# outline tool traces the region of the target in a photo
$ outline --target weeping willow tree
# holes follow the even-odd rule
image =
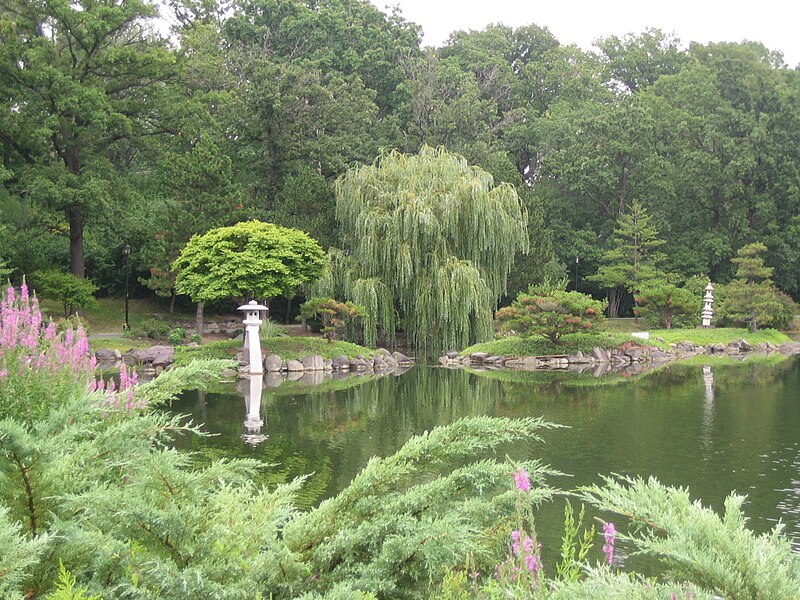
[[[327,293],[345,298],[365,307],[371,316],[365,327],[365,343],[374,345],[379,329],[392,344],[397,326],[405,330],[409,344],[422,352],[460,348],[492,336],[492,311],[499,296],[503,294],[516,252],[528,252],[527,217],[514,187],[509,184],[494,185],[492,175],[442,148],[423,147],[416,156],[393,152],[380,157],[374,164],[352,168],[336,182],[337,218],[341,226],[343,250],[332,255],[330,273],[322,285]]]

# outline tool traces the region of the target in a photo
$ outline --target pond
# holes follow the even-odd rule
[[[551,481],[562,490],[600,481],[599,474],[653,475],[667,485],[688,486],[693,496],[718,510],[731,490],[748,496],[745,509],[751,528],[763,533],[782,519],[796,549],[800,546],[800,359],[780,359],[731,365],[714,362],[675,365],[634,378],[612,376],[596,379],[590,373],[489,371],[482,373],[418,366],[400,376],[352,377],[312,386],[286,383],[274,389],[265,386],[260,407],[252,404],[247,418],[248,381],[213,392],[189,392],[173,404],[174,411],[188,415],[216,437],[189,436],[176,442],[182,447],[198,451],[201,458],[253,457],[276,466],[265,470],[264,482],[282,481],[313,472],[298,503],[308,507],[342,490],[373,455],[386,456],[397,450],[409,437],[468,415],[537,416],[570,428],[543,431],[544,442],[502,449],[514,458],[536,458],[570,476]],[[563,517],[563,500],[545,509],[538,525],[543,542],[558,545]],[[263,422],[258,433],[253,428],[259,417]]]

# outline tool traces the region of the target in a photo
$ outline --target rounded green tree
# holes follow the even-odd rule
[[[337,218],[341,225],[344,250],[335,256],[328,286],[318,291],[325,296],[342,296],[366,308],[365,337],[368,344],[374,343],[378,326],[392,342],[397,322],[406,333],[409,344],[418,349],[432,351],[462,347],[492,336],[492,310],[503,291],[517,251],[528,251],[527,218],[514,187],[508,184],[495,185],[490,173],[468,164],[465,159],[442,148],[423,147],[416,156],[393,152],[379,158],[374,164],[354,167],[337,181]]]
[[[188,295],[195,302],[199,303],[230,298],[244,302],[248,298],[268,299],[280,295],[293,293],[300,285],[321,276],[326,262],[325,254],[317,242],[302,231],[253,220],[211,230],[204,234],[193,236],[182,250],[172,269],[178,271],[175,287],[179,293]]]

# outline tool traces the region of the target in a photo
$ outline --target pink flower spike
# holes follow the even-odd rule
[[[603,528],[604,532],[604,539],[605,543],[602,549],[606,557],[607,562],[609,565],[613,563],[614,547],[616,536],[616,531],[613,523],[610,522],[605,524]]]
[[[530,480],[528,472],[524,469],[520,469],[514,473],[514,477],[516,486],[518,490],[525,492],[529,492],[531,488]]]

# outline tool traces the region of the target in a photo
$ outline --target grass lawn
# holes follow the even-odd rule
[[[692,329],[650,330],[650,343],[667,349],[671,343],[677,344],[682,341],[688,341],[703,346],[715,343],[727,344],[733,341],[742,339],[747,340],[750,344],[755,345],[761,342],[769,342],[776,345],[792,341],[787,334],[771,329],[760,330],[752,333],[749,329],[731,328],[719,328],[701,329]],[[663,343],[658,338],[664,339]]]
[[[86,321],[90,334],[122,333],[125,313],[124,306],[124,299],[118,298],[98,298],[94,307],[80,312],[81,317]],[[170,315],[168,301],[161,302],[158,298],[149,299],[129,299],[129,324],[134,332],[144,320],[152,318],[156,314],[178,321],[194,320],[194,312],[184,312],[176,311]],[[40,307],[45,314],[55,319],[63,318],[63,306],[59,301],[40,299]]]
[[[526,338],[512,336],[474,345],[463,350],[460,354],[465,355],[475,352],[486,352],[491,355],[512,356],[541,356],[561,354],[574,354],[579,351],[587,353],[597,346],[608,349],[617,347],[628,341],[634,340],[641,344],[648,344],[669,350],[671,344],[687,341],[703,346],[714,343],[727,344],[736,340],[744,339],[753,345],[763,342],[769,342],[776,345],[792,341],[789,336],[776,330],[766,329],[752,333],[748,329],[726,328],[699,329],[650,330],[650,340],[636,340],[630,336],[630,332],[611,332],[592,335],[583,334],[565,335],[559,345],[553,345],[547,339],[540,336],[533,336]],[[645,327],[631,329],[645,331]]]
[[[525,338],[517,336],[511,336],[487,342],[477,344],[464,349],[460,354],[465,355],[475,352],[486,352],[491,355],[514,356],[539,356],[569,354],[574,354],[580,351],[585,353],[591,352],[594,347],[613,348],[618,346],[631,339],[630,335],[625,333],[605,333],[596,335],[580,334],[564,335],[560,344],[555,345],[545,338],[540,336],[533,336]]]

